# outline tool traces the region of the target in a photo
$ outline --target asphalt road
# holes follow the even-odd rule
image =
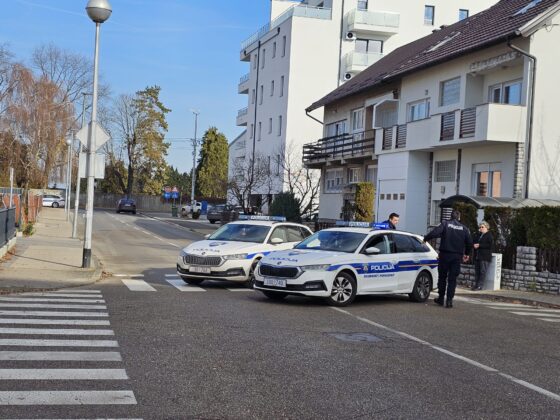
[[[560,408],[560,323],[542,320],[560,319],[560,311],[539,312],[522,305],[493,304],[473,299],[458,299],[453,310],[430,304],[415,304],[400,296],[358,298],[353,305],[340,311],[311,299],[291,297],[282,302],[272,302],[258,292],[227,283],[203,283],[200,288],[177,289],[174,267],[179,248],[202,237],[188,228],[141,216],[95,212],[94,250],[112,276],[84,290],[98,290],[107,307],[109,327],[90,326],[83,329],[111,329],[115,336],[99,337],[95,340],[115,340],[111,348],[63,348],[67,351],[110,351],[119,355],[118,361],[7,361],[12,368],[91,369],[89,379],[32,380],[17,378],[0,381],[0,397],[33,403],[33,397],[3,393],[21,390],[85,391],[86,395],[73,396],[87,405],[0,405],[1,418],[277,419],[470,418],[559,418]],[[91,391],[113,392],[111,403],[91,404]],[[53,338],[41,334],[28,336],[37,339]],[[128,287],[153,289],[133,291]],[[30,349],[14,345],[12,350]]]

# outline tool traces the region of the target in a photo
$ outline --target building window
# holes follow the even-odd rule
[[[377,174],[376,167],[371,165],[368,165],[366,169],[365,177],[365,181],[373,184],[376,185],[376,176]]]
[[[281,136],[282,134],[282,116],[280,116],[282,115],[278,116],[278,136]]]
[[[357,9],[363,11],[367,11],[368,9],[368,0],[358,0],[357,5]]]
[[[262,50],[261,65],[261,69],[264,69],[265,65],[266,51],[266,49],[264,49]]]
[[[440,83],[440,106],[445,106],[454,104],[459,103],[460,97],[460,77],[452,79]]]
[[[501,196],[501,178],[502,172],[500,163],[485,163],[481,164],[477,164],[473,165],[473,192],[476,196],[499,197]]]
[[[489,102],[494,103],[500,103],[514,105],[521,105],[522,80],[514,80],[516,81],[511,81],[493,85],[489,87]]]
[[[379,53],[379,54],[383,52],[383,41],[379,40],[371,39],[361,39],[357,38],[355,42],[355,52],[362,53]]]
[[[279,96],[282,97],[284,94],[284,85],[285,77],[283,76],[281,76],[280,88],[280,92]]]
[[[282,57],[284,57],[286,53],[286,47],[287,41],[286,36],[283,36],[282,41]]]
[[[344,170],[341,168],[337,169],[329,169],[326,171],[325,182],[325,192],[336,192],[341,190],[343,185],[343,176]]]
[[[273,79],[271,82],[270,92],[270,96],[273,96],[274,95],[275,83]]]
[[[258,141],[260,141],[262,137],[262,124],[260,121],[258,124],[258,138],[257,136]]]
[[[435,21],[435,6],[427,5],[425,5],[424,20],[424,24],[427,25],[433,26]]]
[[[256,96],[256,90],[254,89],[252,89],[252,104],[255,104]]]
[[[276,50],[277,46],[276,42],[273,43],[272,58],[275,58],[276,56]]]
[[[340,136],[346,133],[346,120],[336,122],[332,123],[326,125],[326,129],[325,133],[326,137],[329,137]]]
[[[469,10],[467,9],[459,9],[459,20],[463,20],[469,17]]]
[[[268,134],[271,134],[272,132],[272,118],[269,118],[269,123]]]
[[[254,124],[251,124],[250,127],[249,138],[251,139],[253,138],[254,130]]]
[[[435,182],[455,182],[456,166],[456,160],[448,160],[446,161],[435,161]]]
[[[281,158],[279,154],[277,155],[276,170],[276,175],[280,175],[280,172]]]
[[[256,69],[257,67],[258,56],[259,55],[255,54],[253,56],[253,69]]]
[[[363,131],[364,129],[364,108],[360,108],[352,111],[352,132],[356,132]]]
[[[430,104],[429,99],[422,100],[410,103],[408,105],[407,121],[409,122],[424,119],[429,117],[430,109]]]
[[[264,89],[263,85],[260,86],[259,95],[259,105],[262,105],[263,101],[263,97]]]
[[[356,183],[360,182],[360,168],[356,167],[357,168],[349,168],[348,171],[348,183]]]

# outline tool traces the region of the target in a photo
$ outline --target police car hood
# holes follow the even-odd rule
[[[261,244],[250,242],[222,241],[218,240],[205,240],[191,244],[182,250],[188,254],[209,256],[216,255],[221,255],[238,254],[255,252],[255,247],[263,246]]]
[[[265,257],[261,261],[260,263],[274,265],[289,266],[297,266],[321,264],[339,264],[348,260],[351,259],[354,254],[342,252],[330,251],[324,251],[302,250],[293,249],[293,250],[280,251],[274,252]]]

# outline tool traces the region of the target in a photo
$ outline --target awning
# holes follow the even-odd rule
[[[442,201],[439,206],[441,208],[452,208],[456,202],[468,203],[474,205],[478,210],[487,207],[506,207],[513,208],[530,207],[553,206],[560,206],[560,200],[546,199],[521,199],[502,197],[470,196],[460,195],[454,195]]]

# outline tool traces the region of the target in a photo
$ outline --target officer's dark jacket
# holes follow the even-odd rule
[[[428,241],[434,238],[441,238],[441,242],[439,250],[441,252],[464,255],[468,255],[472,248],[472,239],[467,227],[460,223],[459,221],[453,219],[448,221],[444,221],[425,236],[423,240]]]
[[[486,261],[491,261],[492,259],[493,239],[492,235],[488,232],[483,235],[482,236],[480,232],[475,235],[473,243],[479,243],[479,248],[475,250],[475,259]]]
[[[383,222],[384,223],[388,224],[388,228],[394,230],[396,230],[396,227],[389,219]]]

